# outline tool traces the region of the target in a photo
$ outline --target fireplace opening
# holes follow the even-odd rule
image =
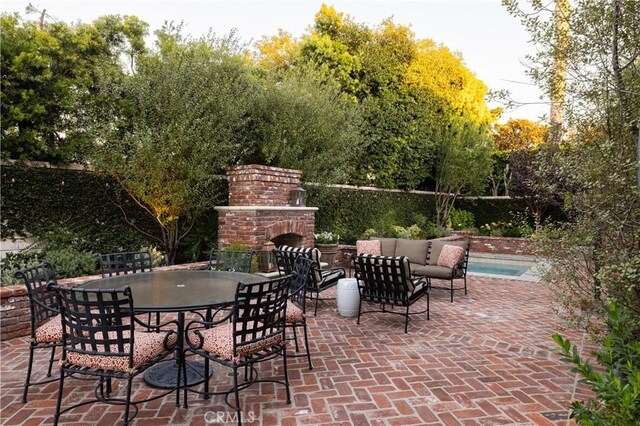
[[[277,271],[277,265],[272,250],[283,245],[294,247],[301,247],[304,239],[302,235],[292,233],[288,233],[277,236],[266,242],[258,253],[258,261],[259,271],[265,273],[273,272]]]

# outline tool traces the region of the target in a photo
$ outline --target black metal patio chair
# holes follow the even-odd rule
[[[219,249],[213,248],[210,253],[208,269],[213,270],[250,273],[254,254],[255,251],[245,250]]]
[[[309,369],[313,370],[308,340],[308,331],[306,315],[306,293],[309,287],[309,283],[312,279],[313,269],[318,265],[309,259],[299,256],[295,261],[290,289],[290,294],[286,317],[287,327],[292,330],[296,354],[288,356],[293,357],[306,356],[308,361]],[[298,328],[302,329],[305,349],[305,353],[299,353],[299,347],[297,333]]]
[[[57,380],[57,378],[32,383],[31,379],[34,351],[42,349],[51,349],[51,353],[46,377],[50,377],[56,349],[62,346],[62,329],[58,301],[54,292],[47,289],[47,284],[52,283],[57,284],[54,267],[49,263],[44,262],[35,266],[17,271],[15,277],[23,280],[27,289],[27,294],[29,302],[31,332],[29,346],[29,358],[22,400],[23,404],[27,402],[28,389],[30,385],[45,384]]]
[[[362,311],[362,302],[369,302],[381,305],[382,312],[405,315],[405,332],[407,334],[409,315],[426,313],[429,320],[429,302],[428,283],[425,278],[412,278],[408,257],[396,257],[376,256],[363,254],[359,255],[353,254],[352,259],[360,294],[357,323],[360,324],[360,317],[362,313],[375,312],[379,311]],[[425,311],[410,313],[409,308],[423,297],[427,297],[427,305]],[[386,306],[405,308],[405,312],[396,312],[387,310]]]
[[[315,248],[293,247],[283,245],[273,251],[280,274],[289,274],[293,272],[296,258],[300,256],[307,258],[315,262],[317,266],[313,267],[312,279],[308,282],[307,297],[311,299],[315,299],[314,316],[317,315],[318,302],[320,293],[337,285],[338,280],[346,277],[346,273],[343,268],[321,269],[320,265],[319,250]]]
[[[137,404],[160,398],[172,393],[173,389],[153,397],[136,401],[131,401],[132,383],[133,379],[153,365],[162,360],[173,352],[178,336],[177,321],[169,321],[163,324],[153,325],[142,323],[133,316],[131,321],[124,321],[126,314],[133,312],[134,304],[130,288],[115,290],[91,290],[79,288],[65,288],[49,283],[49,289],[56,292],[62,320],[63,340],[58,395],[53,425],[58,425],[60,415],[74,408],[96,402],[102,402],[119,405],[125,405],[124,424],[127,425],[138,413]],[[71,374],[80,376],[84,375],[99,378],[94,399],[81,401],[62,410],[65,377]],[[111,397],[110,392],[112,379],[122,379],[127,381],[125,399]],[[165,328],[162,332],[144,332],[136,331],[136,324],[140,325],[146,330]],[[180,374],[178,374],[176,385],[176,406],[179,401],[179,392]],[[135,410],[134,416],[129,416],[131,404]],[[170,324],[176,325],[176,329],[165,329]],[[106,395],[103,386],[106,381],[107,385]]]
[[[242,418],[239,391],[246,388],[252,384],[265,382],[284,384],[286,389],[287,404],[291,403],[287,366],[286,338],[285,334],[287,302],[291,275],[255,283],[238,283],[233,307],[227,316],[216,321],[193,320],[186,327],[185,334],[188,345],[188,351],[205,358],[205,373],[204,377],[208,377],[209,360],[230,368],[233,373],[233,388],[219,393],[209,392],[209,380],[205,380],[203,395],[207,398],[212,394],[224,394],[226,403],[236,411],[238,425],[242,425]],[[284,379],[259,379],[255,364],[282,355],[284,370]],[[250,370],[249,380],[241,384],[238,383],[238,369],[245,369],[245,379]],[[228,399],[232,393],[235,398],[235,403],[231,404]],[[187,389],[185,388],[185,401],[187,401]]]

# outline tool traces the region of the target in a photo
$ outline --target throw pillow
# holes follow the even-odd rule
[[[437,262],[437,265],[447,267],[452,269],[456,267],[460,262],[463,258],[465,254],[465,250],[463,247],[445,244],[442,249]]]
[[[368,254],[377,256],[381,256],[381,244],[380,240],[358,240],[356,243],[356,254]]]

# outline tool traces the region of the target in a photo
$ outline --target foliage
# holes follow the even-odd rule
[[[117,75],[122,73],[119,54],[126,49],[132,59],[140,50],[140,44],[146,34],[147,25],[136,18],[114,16],[104,17],[92,24],[73,24],[25,21],[16,14],[3,14],[0,18],[2,39],[1,46],[3,70],[1,80],[2,158],[46,160],[56,162],[80,161],[85,159],[91,143],[78,121],[83,115],[77,103],[94,95],[93,89],[98,73]]]
[[[475,227],[475,219],[473,213],[469,211],[465,210],[459,210],[455,208],[451,208],[449,216],[447,223],[447,228],[454,230],[460,230],[471,229]]]
[[[42,253],[39,250],[28,249],[19,252],[7,253],[4,258],[0,262],[0,286],[19,285],[24,283],[14,277],[16,271],[22,269],[36,265],[43,261]]]
[[[525,212],[527,206],[522,199],[505,197],[495,198],[462,197],[457,199],[455,205],[457,209],[467,210],[473,213],[475,221],[475,228],[487,223],[502,221],[508,222],[512,220],[513,213],[518,212]]]
[[[548,134],[548,126],[538,122],[533,122],[526,119],[515,119],[511,118],[504,124],[496,124],[494,129],[493,136],[495,146],[497,150],[504,151],[511,151],[530,150],[537,147],[546,141]]]
[[[144,240],[123,220],[121,212],[111,200],[116,200],[127,211],[129,216],[138,226],[151,231],[153,226],[146,218],[143,213],[110,179],[101,177],[89,172],[63,169],[11,166],[1,166],[2,188],[1,199],[3,220],[0,226],[1,234],[7,239],[14,235],[35,237],[41,241],[55,236],[51,231],[62,229],[71,235],[80,250],[94,252],[111,252],[139,247],[144,244]]]
[[[262,164],[302,170],[306,180],[318,182],[337,181],[344,181],[351,161],[360,144],[358,131],[360,116],[357,106],[340,93],[337,83],[308,66],[301,66],[276,75],[267,75],[263,81],[260,93],[253,98],[246,114],[245,125],[237,132],[243,152],[242,161],[249,164]]]
[[[486,130],[469,120],[459,119],[439,132],[434,166],[432,174],[435,180],[436,204],[436,225],[444,226],[457,197],[464,192],[471,194],[480,193],[487,178],[491,172],[491,146]]]
[[[478,234],[484,236],[513,237],[517,238],[522,237],[527,237],[531,236],[533,232],[532,228],[525,224],[510,222],[499,221],[484,224],[478,228]]]
[[[491,173],[489,176],[491,195],[495,197],[503,195],[504,196],[509,196],[512,179],[512,174],[510,160],[511,152],[507,151],[498,151],[493,151],[492,160],[493,165]]]
[[[56,272],[57,279],[90,275],[96,274],[96,256],[88,252],[78,250],[72,247],[52,250],[47,250],[44,259],[54,265]]]
[[[561,361],[573,364],[572,372],[579,373],[582,378],[579,382],[588,385],[595,394],[595,398],[586,402],[574,401],[571,405],[572,411],[571,416],[578,424],[589,425],[635,425],[640,417],[640,341],[630,333],[624,318],[624,310],[619,309],[615,301],[609,304],[607,320],[608,332],[602,343],[603,347],[596,352],[596,358],[599,368],[591,366],[588,360],[584,360],[580,357],[578,347],[558,334],[554,334],[553,338],[560,348],[554,351],[561,354]]]
[[[180,28],[166,27],[158,35],[158,50],[139,58],[136,73],[120,81],[103,80],[99,88],[101,97],[109,100],[91,106],[94,117],[92,131],[101,142],[96,148],[94,155],[96,168],[111,175],[155,222],[161,237],[146,232],[147,237],[162,245],[170,264],[174,263],[180,241],[190,232],[198,216],[222,201],[218,189],[219,173],[241,155],[242,150],[236,139],[236,131],[243,126],[250,102],[257,88],[237,51],[238,47],[233,38],[186,40],[180,35]]]
[[[314,240],[316,244],[338,244],[340,240],[340,235],[328,231],[324,231],[319,233],[314,234]]]
[[[509,161],[512,174],[511,191],[514,196],[523,197],[537,225],[541,223],[542,218],[550,209],[562,205],[563,194],[571,180],[570,176],[564,176],[559,173],[559,164],[562,160],[563,152],[557,145],[545,145],[536,150],[523,150],[512,153]]]

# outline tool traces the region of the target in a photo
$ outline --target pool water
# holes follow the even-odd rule
[[[476,273],[516,277],[522,276],[524,274],[530,269],[531,265],[523,265],[505,264],[485,262],[479,262],[470,260],[468,263],[468,267],[467,271],[470,273]]]

